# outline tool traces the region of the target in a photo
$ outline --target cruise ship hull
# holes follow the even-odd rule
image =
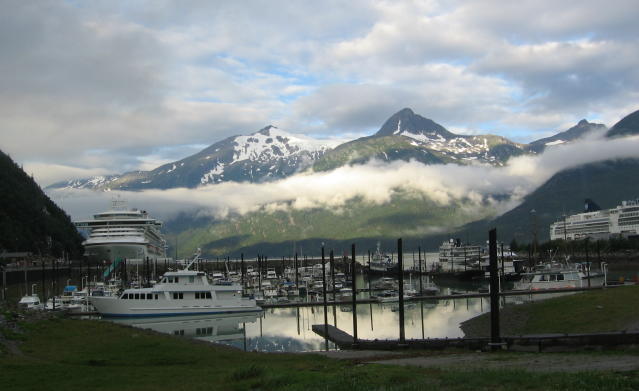
[[[111,243],[109,244],[85,244],[85,253],[91,262],[99,262],[106,261],[111,263],[119,259],[121,260],[128,259],[144,259],[148,256],[154,258],[158,257],[148,253],[146,244],[132,243]]]

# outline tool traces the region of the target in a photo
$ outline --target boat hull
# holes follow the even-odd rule
[[[220,303],[205,305],[201,303],[193,304],[182,302],[178,305],[168,305],[165,303],[149,301],[142,302],[138,305],[132,305],[130,300],[123,300],[111,297],[91,297],[90,302],[103,317],[156,317],[198,315],[229,314],[247,312],[260,312],[262,309],[256,305],[254,301],[248,300],[242,302]]]

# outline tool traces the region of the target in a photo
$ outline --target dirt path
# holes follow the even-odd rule
[[[609,354],[597,353],[488,353],[482,352],[427,354],[420,355],[409,351],[403,352],[393,351],[339,350],[341,351],[317,352],[312,353],[336,359],[352,360],[368,364],[383,364],[459,370],[494,369],[513,369],[537,372],[569,372],[592,371],[639,371],[639,351],[617,352]]]
[[[463,354],[452,354],[437,356],[428,356],[404,358],[396,358],[370,361],[366,363],[371,363],[449,369],[514,369],[538,372],[569,372],[592,371],[634,371],[639,370],[639,356],[630,354],[560,354],[556,353],[510,354],[476,353],[467,353]]]

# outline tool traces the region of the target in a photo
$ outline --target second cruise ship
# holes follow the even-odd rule
[[[158,259],[166,257],[166,242],[160,230],[162,222],[151,217],[145,210],[133,209],[128,209],[125,201],[113,200],[110,210],[93,215],[93,219],[76,221],[75,224],[78,229],[88,231],[88,238],[83,242],[85,253],[91,261],[105,261],[110,263],[127,259]]]

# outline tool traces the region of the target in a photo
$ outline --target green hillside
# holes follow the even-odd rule
[[[0,151],[0,194],[2,194],[2,203],[0,203],[0,251],[17,252],[29,252],[61,256],[63,251],[77,257],[82,255],[81,237],[72,223],[68,215],[47,197],[33,179],[26,174],[10,157]]]
[[[394,197],[390,203],[381,205],[372,204],[357,199],[349,201],[344,207],[336,209],[293,210],[270,212],[264,210],[209,223],[204,220],[187,228],[178,221],[167,223],[166,228],[169,232],[169,243],[174,245],[176,234],[180,256],[189,256],[200,246],[206,255],[236,254],[239,249],[256,249],[275,251],[279,254],[290,254],[294,241],[301,246],[313,245],[317,248],[322,241],[329,242],[337,248],[345,246],[352,242],[371,244],[378,240],[392,241],[399,237],[418,239],[433,234],[450,232],[468,222],[491,216],[496,212],[488,206],[471,211],[463,207],[465,200],[460,200],[447,206],[440,205],[430,200],[403,194]]]

